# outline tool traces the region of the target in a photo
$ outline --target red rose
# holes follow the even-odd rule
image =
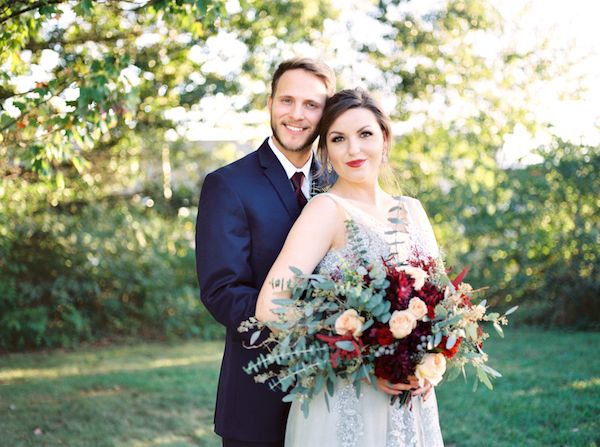
[[[390,344],[394,341],[394,337],[389,328],[387,327],[382,327],[384,328],[376,329],[376,337],[378,344],[383,345],[381,346],[386,346]]]

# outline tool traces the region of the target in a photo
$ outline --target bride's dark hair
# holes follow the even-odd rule
[[[318,156],[321,163],[321,168],[319,175],[328,175],[331,171],[329,160],[326,137],[329,130],[338,117],[350,109],[363,108],[372,112],[376,119],[381,129],[386,140],[386,145],[384,148],[384,154],[389,154],[392,138],[390,122],[388,117],[374,97],[364,90],[360,88],[348,89],[339,91],[327,100],[319,126]]]

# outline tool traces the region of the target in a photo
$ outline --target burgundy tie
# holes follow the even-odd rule
[[[297,201],[301,209],[307,204],[307,200],[301,189],[303,182],[305,177],[303,172],[298,171],[291,177],[291,181],[293,185]]]

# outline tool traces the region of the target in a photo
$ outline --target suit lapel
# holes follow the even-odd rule
[[[257,149],[259,162],[264,173],[278,194],[286,209],[291,219],[295,220],[300,213],[300,208],[296,200],[293,189],[283,167],[269,146],[267,140]]]

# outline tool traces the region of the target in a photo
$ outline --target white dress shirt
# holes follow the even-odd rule
[[[279,149],[275,146],[272,135],[268,140],[269,145],[283,167],[291,185],[291,179],[294,174],[299,171],[304,173],[305,178],[301,188],[302,192],[308,200],[310,197],[310,188],[312,177],[310,170],[312,162],[313,155],[312,151],[309,159],[303,167],[299,168],[295,167]]]

